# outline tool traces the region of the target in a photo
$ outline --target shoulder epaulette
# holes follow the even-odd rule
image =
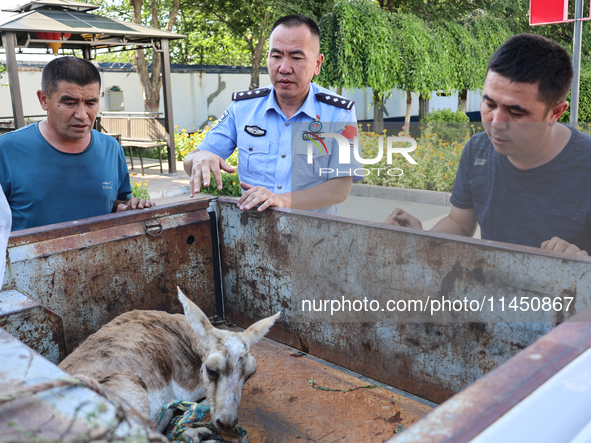
[[[232,100],[235,101],[248,99],[258,97],[265,97],[270,93],[271,89],[267,88],[259,88],[254,90],[234,92],[232,95]]]
[[[343,98],[325,93],[318,93],[314,95],[318,101],[323,103],[332,105],[341,108],[349,110],[352,108],[355,103],[354,101]]]

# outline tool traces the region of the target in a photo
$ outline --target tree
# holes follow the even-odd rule
[[[6,72],[6,65],[2,63],[0,63],[0,79],[2,79],[2,73]],[[5,87],[9,85],[0,83],[0,87]]]
[[[451,50],[450,54],[455,72],[452,89],[458,91],[458,110],[464,113],[466,112],[466,99],[468,90],[477,90],[482,88],[488,62],[494,52],[513,32],[507,20],[497,18],[482,10],[475,10],[460,22],[442,21],[437,22],[438,26],[444,29],[451,40],[447,44]]]
[[[428,101],[434,89],[450,92],[454,89],[457,72],[454,65],[455,41],[445,28],[436,23],[430,24],[412,14],[400,12],[389,13],[369,0],[354,0],[337,3],[332,13],[321,19],[322,40],[321,49],[327,58],[318,80],[320,84],[350,89],[369,87],[373,88],[374,120],[374,129],[377,133],[383,129],[383,107],[384,99],[394,87],[407,92],[406,126],[410,121],[411,93],[419,93],[421,116],[428,111]]]
[[[181,8],[177,20],[178,32],[187,36],[187,39],[175,40],[171,46],[171,51],[176,62],[185,64],[214,65],[251,66],[251,55],[250,48],[243,39],[236,37],[229,32],[224,24],[218,21],[212,20],[201,10],[188,10]]]
[[[450,48],[450,37],[441,27],[430,25],[412,14],[404,13],[393,13],[390,17],[393,28],[397,30],[397,44],[400,48],[403,62],[401,67],[398,71],[397,81],[395,87],[406,92],[407,103],[405,119],[405,126],[410,125],[410,113],[412,101],[412,92],[418,93],[422,102],[420,106],[423,116],[428,110],[425,101],[430,98],[433,90],[444,90],[448,93],[453,87],[453,82],[455,74],[451,57],[454,47]]]
[[[234,0],[186,0],[185,4],[187,8],[200,10],[205,16],[224,25],[224,29],[232,35],[245,41],[250,51],[251,75],[250,89],[259,88],[259,76],[261,61],[267,39],[268,29],[272,22],[275,13],[272,2],[261,0],[250,0],[246,1]]]
[[[171,32],[174,28],[176,19],[180,6],[180,0],[117,0],[113,1],[99,0],[86,0],[100,6],[99,12],[113,18],[130,21],[140,25],[149,26]],[[141,48],[135,50],[133,58],[140,80],[143,96],[145,112],[158,112],[160,99],[160,89],[162,85],[161,67],[162,63],[161,54],[151,49],[145,50]],[[148,67],[148,58],[151,58],[151,67]],[[149,54],[147,59],[146,52]]]
[[[453,66],[451,71],[447,70],[446,77],[454,82],[452,89],[458,90],[459,99],[458,108],[465,113],[467,90],[481,89],[488,61],[495,49],[499,46],[511,35],[518,32],[533,32],[528,27],[528,0],[377,0],[381,7],[389,11],[410,14],[421,19],[430,27],[437,30],[438,37],[433,40],[433,44],[439,46],[438,52],[445,51]],[[419,118],[427,110],[426,99],[420,94]],[[444,90],[450,83],[446,82]]]
[[[455,41],[443,26],[439,20],[435,22],[429,23],[423,22],[423,25],[430,34],[431,40],[431,45],[425,50],[429,53],[427,59],[431,67],[428,71],[428,75],[423,78],[423,83],[419,90],[419,122],[429,111],[429,102],[433,90],[440,92],[448,93],[452,92],[456,83],[457,73],[455,65],[455,56],[458,51]]]
[[[145,109],[148,112],[158,112],[160,101],[160,89],[162,85],[161,66],[162,60],[159,54],[152,50],[152,56],[151,73],[149,69],[144,49],[138,49],[135,53],[134,61],[139,75],[142,89]],[[158,4],[157,0],[150,0],[149,3],[151,19],[151,26],[155,28],[160,28],[159,18],[159,14],[162,14],[164,4]],[[180,5],[180,0],[172,0],[172,9],[166,9],[169,13],[167,22],[164,28],[167,31],[172,31]],[[143,0],[130,0],[133,10],[133,23],[142,24],[142,12]]]
[[[319,0],[295,0],[288,2],[277,0],[250,0],[246,1],[238,0],[185,0],[183,10],[199,11],[209,20],[213,20],[223,25],[221,29],[235,38],[243,40],[246,44],[250,53],[251,77],[249,89],[259,88],[259,74],[271,26],[276,19],[284,15],[293,14],[303,14],[318,19],[332,7],[334,0],[325,1]]]
[[[511,35],[522,30],[525,22],[522,16],[525,0],[510,1],[506,0],[378,0],[377,4],[368,0],[354,0],[337,3],[333,12],[321,20],[323,35],[322,49],[327,57],[319,81],[329,86],[353,88],[373,87],[374,91],[374,121],[379,124],[382,120],[379,110],[383,105],[383,99],[393,87],[406,92],[407,102],[405,125],[409,124],[413,93],[419,94],[419,120],[429,111],[429,100],[433,91],[451,92],[455,90],[459,91],[459,109],[465,113],[466,95],[468,91],[482,88],[488,60],[495,50]],[[384,76],[389,80],[378,85],[371,81],[370,74],[363,70],[377,67],[382,72],[392,72],[396,74]],[[497,18],[502,14],[516,14],[511,19]],[[486,5],[494,13],[474,8]],[[388,23],[376,21],[376,17],[387,17]],[[381,60],[370,68],[369,60]],[[385,14],[379,15],[377,11],[378,4]],[[380,52],[383,47],[388,53]]]
[[[456,40],[458,48],[456,59],[456,67],[458,72],[456,88],[459,93],[458,109],[462,112],[466,113],[466,101],[467,91],[482,89],[486,73],[488,62],[495,50],[507,40],[513,33],[508,21],[496,17],[482,10],[476,10],[460,23],[455,25],[455,30],[450,29]]]
[[[389,12],[399,12],[412,14],[428,22],[435,21],[457,21],[476,9],[493,10],[495,15],[497,15],[497,11],[514,10],[510,3],[528,1],[530,0],[376,0],[381,7]]]
[[[374,117],[374,131],[379,132],[383,129],[383,105],[385,97],[397,84],[399,70],[401,62],[401,57],[392,25],[386,12],[369,0],[353,0],[337,2],[332,13],[323,17],[320,23],[322,39],[321,44],[321,52],[325,54],[326,59],[317,81],[324,86],[350,89],[371,87],[373,91]]]

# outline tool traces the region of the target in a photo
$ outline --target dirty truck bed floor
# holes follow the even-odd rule
[[[308,379],[313,379],[316,386],[345,390],[361,386],[367,386],[368,382],[347,374],[336,368],[324,365],[264,339],[250,351],[257,360],[257,372],[245,385],[241,402],[239,424],[247,430],[250,443],[310,442],[323,443],[335,442],[342,443],[383,442],[389,439],[401,424],[406,427],[426,414],[433,408],[383,388],[363,389],[347,392],[316,390],[309,384]]]

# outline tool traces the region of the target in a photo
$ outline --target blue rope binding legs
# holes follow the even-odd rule
[[[166,435],[169,441],[174,442],[195,443],[192,437],[185,435],[185,431],[190,428],[197,427],[205,427],[210,430],[213,434],[207,439],[222,442],[226,441],[216,433],[216,429],[213,423],[202,423],[201,421],[210,410],[209,404],[203,406],[195,402],[181,401],[173,401],[161,407],[159,412],[157,425],[159,426],[164,416],[168,410],[178,409],[184,412],[182,416],[174,417],[168,429],[172,428]],[[248,443],[248,437],[246,432],[242,427],[238,426],[236,428],[237,433],[240,437],[240,443]]]

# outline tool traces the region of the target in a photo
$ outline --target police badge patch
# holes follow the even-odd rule
[[[220,116],[215,124],[216,125],[213,125],[211,129],[213,129],[220,125],[222,123],[228,118],[229,114],[229,110],[227,109],[226,109],[221,116]]]
[[[322,128],[322,123],[319,121],[312,121],[309,126],[309,130],[312,132],[319,132]]]
[[[254,125],[252,126],[246,125],[244,129],[249,135],[256,137],[261,137],[265,135],[267,131],[259,127]]]

